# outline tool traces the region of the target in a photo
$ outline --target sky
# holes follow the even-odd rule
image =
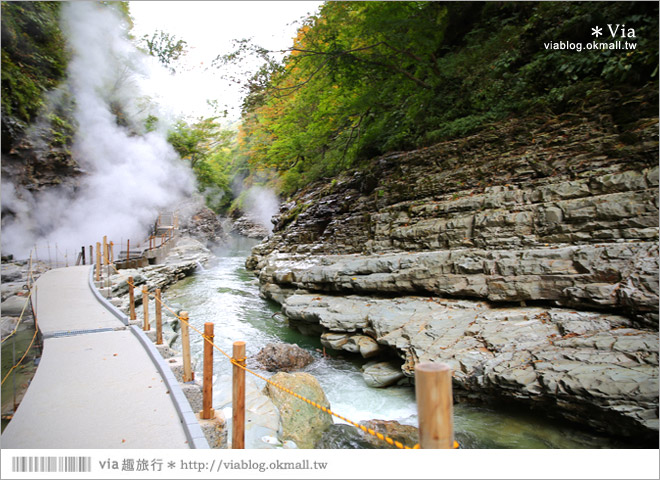
[[[252,38],[255,43],[272,50],[286,49],[291,46],[301,19],[317,12],[323,2],[313,1],[130,1],[129,6],[134,23],[133,34],[137,39],[161,30],[187,42],[188,53],[182,61],[174,78],[163,76],[153,79],[160,94],[174,111],[192,118],[213,115],[213,110],[207,105],[206,100],[218,100],[219,105],[228,107],[229,112],[228,123],[239,119],[242,95],[239,87],[222,79],[218,70],[210,67],[213,59],[232,50],[232,39]]]

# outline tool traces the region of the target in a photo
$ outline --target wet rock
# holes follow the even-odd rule
[[[373,338],[365,336],[355,336],[351,339],[354,341],[356,340],[359,351],[363,358],[371,358],[379,355],[383,350],[381,347]]]
[[[0,270],[1,274],[1,279],[2,283],[9,282],[16,282],[20,281],[24,279],[24,272],[22,267],[18,265],[2,263]]]
[[[216,214],[210,209],[203,206],[199,206],[196,211],[191,214],[184,219],[180,229],[182,235],[193,237],[201,242],[205,245],[222,243],[227,239],[221,222]]]
[[[334,424],[324,431],[314,448],[319,449],[369,449],[374,448],[372,444],[364,439],[360,434],[360,430],[351,425],[341,424]]]
[[[25,307],[27,299],[27,296],[21,296],[15,295],[8,298],[0,304],[0,310],[2,313],[2,315],[19,317],[24,309],[29,312],[30,308],[29,305]]]
[[[266,238],[270,233],[269,229],[255,221],[247,216],[243,215],[236,218],[231,221],[231,230],[239,234],[249,238],[262,239]]]
[[[350,334],[330,332],[327,332],[321,335],[321,342],[323,346],[333,349],[337,350],[341,350],[347,343],[351,336]]]
[[[390,386],[405,378],[405,376],[401,369],[400,365],[390,362],[368,362],[362,369],[362,375],[367,385],[376,388],[380,388]]]
[[[366,427],[384,435],[395,442],[399,442],[403,445],[411,448],[419,442],[419,431],[417,427],[402,424],[396,421],[374,419],[359,423]],[[373,448],[399,448],[395,445],[392,445],[385,441],[378,439],[377,437],[359,430],[359,434],[363,437],[365,441],[373,445]]]
[[[378,342],[397,351],[404,360],[404,366],[390,365],[379,380],[380,370],[369,371],[373,364],[366,364],[365,380],[374,384],[385,383],[391,371],[393,384],[404,375],[412,377],[416,363],[424,361],[443,361],[454,369],[455,395],[486,401],[493,395],[530,403],[536,405],[546,403],[566,417],[615,434],[638,432],[657,432],[658,372],[657,333],[633,328],[630,319],[619,315],[538,307],[518,307],[498,308],[484,302],[442,299],[431,297],[402,297],[387,299],[353,296],[340,297],[308,294],[288,297],[283,310],[292,318],[316,318],[320,325],[334,329],[339,325],[349,332],[372,329]],[[343,348],[355,334],[334,332],[325,334],[325,340]]]
[[[296,345],[290,344],[268,344],[260,350],[255,359],[268,371],[277,371],[290,372],[295,370],[299,370],[312,363],[314,360],[311,354]]]
[[[314,448],[323,449],[397,449],[400,448],[351,425],[339,424],[334,424],[324,432]],[[419,442],[418,428],[407,425],[403,425],[396,421],[376,420],[370,420],[359,423],[367,428],[384,435],[393,441],[398,442],[405,446],[412,447]]]
[[[313,448],[327,428],[333,424],[332,416],[267,383],[264,391],[277,407],[282,419],[282,439],[294,441],[299,448]],[[285,373],[278,373],[271,377],[272,381],[304,397],[325,407],[330,408],[329,402],[316,378],[309,374],[300,372],[291,374]]]
[[[183,264],[206,264],[212,256],[210,250],[203,245],[200,241],[190,237],[183,236],[177,239],[176,246],[170,250],[163,264],[173,266]]]
[[[358,335],[344,334],[332,332],[326,332],[321,335],[321,343],[325,346],[337,350],[342,350],[354,353],[358,353],[365,358],[371,358],[377,356],[383,352],[382,347],[373,338],[362,335]]]

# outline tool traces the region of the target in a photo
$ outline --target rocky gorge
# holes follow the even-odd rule
[[[281,304],[283,313],[303,329],[317,331],[326,347],[346,350],[374,360],[393,361],[401,372],[394,382],[413,375],[414,365],[421,361],[445,362],[453,366],[455,400],[515,403],[645,444],[658,444],[658,118],[643,114],[624,128],[611,117],[567,115],[560,117],[513,120],[469,137],[445,142],[421,150],[388,154],[372,161],[366,168],[309,186],[281,207],[272,236],[255,248],[246,265],[259,274],[262,295]]]

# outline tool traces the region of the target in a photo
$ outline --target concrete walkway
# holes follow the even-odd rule
[[[97,301],[88,285],[89,265],[51,270],[40,277],[36,284],[36,310],[39,325],[44,335],[44,349],[38,369],[15,415],[1,436],[1,448],[190,448],[185,431],[167,386],[153,361],[134,333]]]

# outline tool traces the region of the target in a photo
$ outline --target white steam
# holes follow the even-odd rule
[[[105,234],[116,243],[121,239],[142,240],[160,211],[176,209],[176,205],[194,190],[193,175],[166,141],[164,132],[143,133],[143,121],[150,112],[140,89],[153,65],[152,59],[138,51],[122,34],[126,28],[121,19],[112,9],[93,2],[67,2],[62,6],[63,24],[72,54],[68,69],[68,88],[76,103],[75,115],[78,125],[72,152],[74,158],[86,173],[77,188],[67,187],[53,188],[33,195],[2,180],[2,210],[9,209],[16,214],[3,220],[3,254],[25,255],[34,244],[59,244],[60,250],[78,251],[81,247],[100,241]]]
[[[243,207],[249,219],[267,229],[270,234],[273,230],[273,225],[271,221],[272,217],[278,213],[279,207],[279,201],[275,193],[271,190],[263,187],[253,186],[245,192],[246,196],[243,205]]]

